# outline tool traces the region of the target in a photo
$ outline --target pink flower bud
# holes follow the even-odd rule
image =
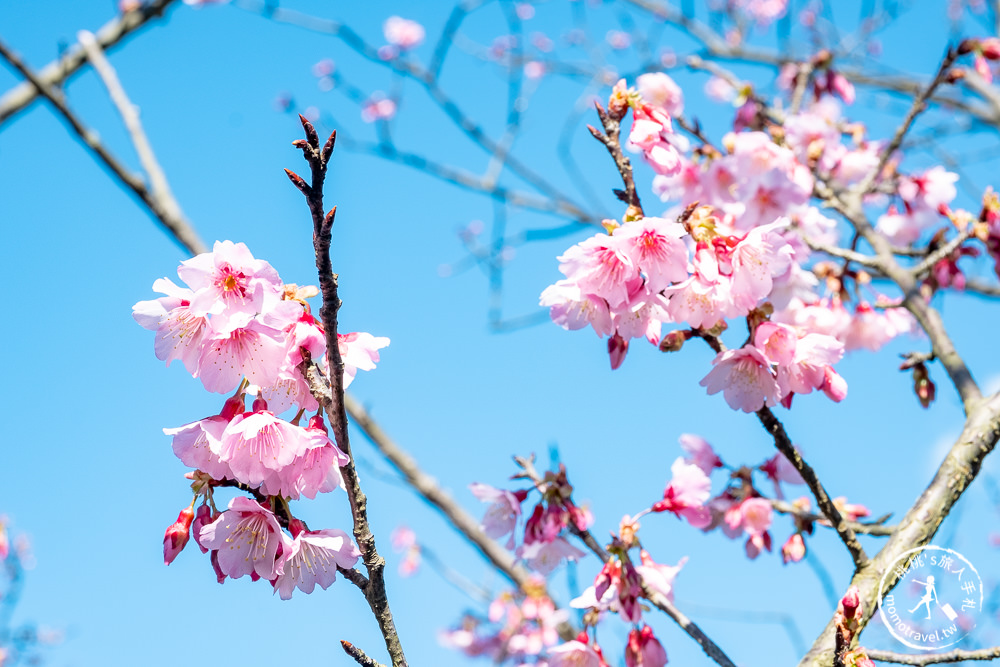
[[[651,627],[647,625],[640,630],[633,629],[630,633],[625,653],[625,659],[627,667],[662,667],[667,664],[667,655],[662,645],[654,635]]]
[[[782,547],[781,551],[783,563],[786,564],[789,562],[800,562],[804,557],[806,553],[806,546],[801,533],[796,533],[790,536]]]
[[[848,387],[846,381],[831,366],[827,366],[824,370],[824,378],[823,383],[820,388],[832,401],[839,402],[846,397]]]
[[[983,57],[989,60],[996,60],[1000,59],[1000,38],[991,37],[981,40],[980,47]]]
[[[616,332],[615,335],[608,340],[608,351],[610,356],[611,366],[612,370],[616,370],[622,365],[628,350],[629,342]]]
[[[189,539],[190,534],[189,530],[195,515],[192,505],[182,510],[179,514],[176,522],[167,528],[164,538],[164,561],[166,565],[169,565],[183,549]]]
[[[855,618],[855,616],[861,614],[861,603],[859,593],[859,589],[857,585],[852,585],[845,594],[840,603],[845,618],[850,619]]]

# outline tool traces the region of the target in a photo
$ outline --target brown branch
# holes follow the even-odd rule
[[[313,221],[313,242],[320,289],[323,299],[320,315],[326,337],[328,363],[330,370],[330,394],[317,395],[328,416],[336,444],[351,459],[341,469],[351,508],[354,525],[353,532],[368,573],[368,582],[361,589],[380,627],[393,667],[405,667],[407,663],[395,627],[386,592],[384,578],[385,559],[378,553],[367,515],[367,499],[362,489],[351,452],[345,403],[343,378],[344,366],[339,347],[337,315],[341,304],[338,294],[338,276],[333,272],[330,254],[332,230],[336,208],[324,215],[323,188],[329,159],[332,153],[336,136],[335,131],[322,147],[318,135],[309,121],[300,116],[306,138],[292,143],[302,151],[311,171],[311,179],[304,189],[297,181],[303,180],[295,176],[292,180],[304,193]]]
[[[341,640],[342,647],[346,653],[360,665],[363,667],[385,667],[380,663],[379,663],[349,642],[345,640]]]
[[[767,431],[773,436],[776,447],[797,470],[812,492],[823,515],[829,520],[850,553],[856,570],[863,568],[868,560],[855,532],[836,507],[812,468],[805,461],[793,445],[782,424],[766,405],[755,413]]]
[[[148,189],[140,177],[131,172],[114,157],[100,141],[96,133],[84,125],[68,106],[63,93],[47,84],[21,60],[19,56],[7,47],[4,43],[0,42],[0,56],[9,62],[49,103],[58,112],[84,145],[100,162],[104,164],[120,183],[133,193],[136,198],[149,209],[155,219],[163,225],[172,238],[192,254],[204,253],[207,248],[187,220],[176,215],[177,205],[164,204],[163,200]]]
[[[1000,285],[992,285],[982,281],[973,279],[969,279],[965,284],[964,291],[990,297],[1000,297]]]
[[[825,516],[802,510],[798,508],[792,503],[782,500],[770,499],[772,507],[776,512],[792,516],[807,522],[816,522],[822,525],[829,525],[829,520]],[[888,515],[879,521],[869,522],[846,521],[847,525],[857,534],[864,534],[883,537],[891,535],[897,527],[893,525],[884,525],[883,521],[888,519]]]
[[[935,535],[941,524],[978,474],[986,456],[992,452],[1000,436],[1000,392],[974,406],[966,420],[963,430],[924,491],[915,501],[883,548],[852,578],[851,585],[857,585],[864,613],[859,630],[864,627],[877,608],[880,583],[884,574],[888,574],[886,592],[899,582],[889,568],[897,558],[906,551],[927,545]],[[836,619],[832,619],[800,663],[800,667],[824,667],[830,665],[833,659]]]
[[[588,124],[587,128],[594,137],[603,144],[613,159],[616,167],[622,179],[625,190],[624,202],[637,210],[639,217],[643,216],[642,208],[633,177],[632,167],[629,158],[623,154],[620,142],[621,118],[613,117],[603,109],[599,102],[595,102],[596,110],[604,129],[603,133]]]
[[[975,650],[967,650],[957,649],[943,653],[918,655],[871,649],[865,649],[866,656],[877,661],[919,666],[950,662],[959,662],[967,660],[991,660],[1000,658],[1000,646]]]
[[[921,90],[915,97],[909,110],[890,141],[881,152],[876,166],[854,187],[854,191],[862,196],[870,191],[894,152],[901,146],[904,138],[919,114],[926,110],[928,101],[938,87],[946,81],[952,66],[959,55],[955,49],[949,48],[941,62],[935,76],[928,85]]]
[[[153,0],[110,21],[100,28],[96,34],[96,40],[102,49],[109,50],[127,36],[153,19],[163,16],[166,9],[177,0]],[[37,72],[37,77],[44,85],[59,88],[87,62],[82,46],[73,45],[56,61],[50,63]],[[24,82],[10,89],[0,99],[0,125],[26,107],[37,98],[41,88],[29,82]]]

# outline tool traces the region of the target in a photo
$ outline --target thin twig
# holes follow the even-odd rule
[[[169,218],[183,220],[184,216],[172,192],[166,177],[156,158],[142,125],[136,108],[129,99],[116,74],[94,35],[87,31],[79,31],[78,40],[97,73],[107,88],[111,100],[118,109],[148,180],[153,198],[159,203]]]
[[[865,649],[865,653],[872,659],[877,661],[910,665],[921,666],[930,664],[959,662],[967,660],[991,660],[1000,658],[1000,646],[976,650],[967,650],[957,649],[942,653],[918,655],[871,649]]]
[[[96,32],[96,40],[102,49],[109,50],[129,35],[153,19],[163,16],[167,8],[178,0],[153,0],[108,22]],[[37,71],[37,79],[46,85],[59,88],[87,62],[82,48],[76,44],[65,50],[59,59],[48,64]],[[29,82],[24,82],[7,91],[0,99],[0,125],[26,107],[37,98],[40,88]]]
[[[386,667],[375,660],[346,640],[341,640],[341,644],[344,651],[362,667]]]
[[[330,393],[317,395],[329,419],[336,444],[351,459],[341,469],[351,508],[354,525],[353,533],[368,573],[368,581],[362,591],[380,627],[393,667],[406,667],[407,663],[395,626],[386,593],[384,578],[385,559],[378,553],[367,515],[367,499],[362,489],[351,452],[344,396],[344,363],[340,353],[337,316],[341,303],[338,294],[338,276],[333,272],[330,252],[332,232],[336,208],[324,213],[323,188],[329,159],[333,151],[336,135],[335,131],[322,147],[313,125],[300,115],[306,138],[292,143],[302,151],[311,171],[310,183],[286,169],[288,176],[305,196],[313,220],[313,242],[320,289],[323,299],[320,315],[326,337]]]
[[[100,141],[96,133],[85,126],[82,122],[69,108],[62,92],[46,84],[13,52],[4,43],[0,42],[0,56],[6,60],[26,78],[62,117],[81,141],[101,163],[109,169],[119,182],[132,192],[150,211],[156,220],[164,226],[174,240],[194,255],[204,252],[208,249],[190,224],[184,219],[172,215],[144,184],[141,178],[130,171],[115,158]]]
[[[909,110],[890,141],[881,151],[877,165],[854,188],[855,192],[861,195],[868,193],[882,172],[892,155],[901,145],[906,134],[919,114],[926,110],[927,102],[937,88],[947,80],[950,70],[958,55],[955,49],[949,48],[941,62],[935,76],[928,85],[917,94]]]
[[[792,503],[783,500],[771,499],[772,508],[779,513],[789,515],[808,522],[816,522],[827,526],[829,521],[825,516],[802,510],[798,508]],[[857,534],[865,534],[875,536],[890,536],[897,528],[893,525],[885,525],[879,522],[867,522],[847,521],[847,525]]]
[[[789,438],[781,423],[769,408],[766,406],[755,412],[764,427],[772,435],[776,447],[796,469],[809,487],[823,515],[829,520],[850,553],[856,570],[860,570],[869,561],[854,531],[832,501],[815,472],[804,460]]]

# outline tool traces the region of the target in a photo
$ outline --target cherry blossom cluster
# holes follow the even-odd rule
[[[318,293],[315,288],[284,284],[268,262],[254,258],[244,243],[217,242],[212,251],[182,262],[177,272],[185,288],[165,278],[156,281],[153,289],[167,296],[135,304],[132,315],[141,326],[155,332],[155,354],[168,365],[177,359],[210,392],[229,394],[219,413],[176,428],[167,428],[175,455],[194,471],[187,473],[196,497],[167,530],[164,539],[165,563],[171,563],[193,535],[202,552],[209,552],[219,581],[245,576],[270,582],[282,599],[290,598],[295,588],[310,594],[317,584],[325,589],[334,581],[338,567],[352,568],[360,553],[346,533],[336,529],[311,531],[290,513],[289,501],[343,487],[340,468],[350,460],[329,438],[320,407],[303,374],[303,367],[312,360],[326,371],[326,335],[305,299]],[[344,381],[348,385],[359,370],[372,370],[388,340],[362,332],[337,336],[345,366]],[[221,513],[214,504],[213,489],[233,485],[254,497],[236,496]],[[289,421],[277,415],[294,408],[296,413]],[[301,424],[306,411],[317,412]],[[247,395],[253,398],[250,411],[246,409]]]
[[[441,644],[457,650],[470,657],[487,657],[496,665],[508,660],[516,664],[552,664],[551,659],[546,663],[546,653],[551,654],[552,647],[559,643],[558,627],[569,619],[568,611],[557,609],[552,601],[545,595],[543,582],[539,579],[528,587],[528,592],[503,592],[490,603],[485,619],[471,615],[464,616],[458,627],[439,633]]]
[[[490,504],[481,526],[486,535],[494,539],[508,537],[507,546],[532,569],[543,575],[551,573],[563,559],[576,560],[585,554],[570,544],[564,535],[571,527],[580,531],[587,530],[593,522],[592,514],[585,508],[576,506],[571,499],[572,488],[566,477],[565,470],[562,466],[558,472],[547,472],[543,481],[538,487],[542,497],[525,521],[520,545],[516,544],[515,535],[521,514],[521,505],[529,495],[529,490],[507,491],[479,483],[469,485],[473,495],[482,501]]]
[[[957,232],[982,241],[1000,273],[1000,210],[995,193],[987,191],[979,217],[952,208],[958,176],[939,166],[912,173],[900,172],[895,154],[883,168],[885,143],[867,139],[864,126],[841,116],[841,102],[853,102],[853,87],[831,67],[830,55],[823,53],[808,65],[790,65],[778,80],[790,91],[801,76],[812,76],[812,99],[772,122],[758,101],[751,115],[735,121],[738,130],[724,136],[718,149],[700,134],[697,148],[675,131],[673,118],[683,112],[683,92],[665,73],[642,74],[633,90],[620,81],[611,92],[607,115],[617,121],[633,111],[629,143],[655,171],[653,190],[671,207],[661,216],[651,216],[631,205],[620,220],[604,220],[604,231],[576,244],[557,259],[563,278],[543,291],[540,300],[556,324],[571,330],[590,327],[606,341],[613,369],[623,364],[632,338],[645,338],[665,351],[678,350],[692,336],[717,338],[737,318],[746,320],[750,335],[740,348],[720,350],[702,384],[711,393],[722,392],[730,407],[748,412],[779,404],[790,407],[794,395],[820,390],[836,402],[846,397],[847,383],[833,368],[846,352],[859,349],[877,350],[896,337],[918,331],[917,324],[899,300],[877,290],[877,278],[862,265],[837,259],[841,223],[823,214],[814,200],[825,189],[844,190],[871,183],[874,191],[865,197],[864,206],[876,208],[876,230],[903,256],[933,252]],[[958,260],[980,254],[976,248],[958,244],[923,276],[928,295],[941,288],[963,289],[967,281]],[[984,41],[968,47],[991,53],[992,44]],[[739,93],[745,100],[756,100],[751,88]],[[664,324],[682,327],[665,333]]]
[[[670,512],[698,529],[709,531],[719,528],[723,534],[731,539],[745,538],[745,552],[753,560],[763,551],[772,551],[771,531],[774,516],[773,501],[756,487],[753,479],[755,470],[763,473],[774,486],[773,500],[785,500],[782,484],[803,485],[804,481],[789,460],[779,453],[757,466],[727,467],[706,440],[694,434],[683,434],[679,442],[687,455],[676,459],[671,468],[671,478],[664,491],[662,499],[654,502],[648,511],[655,513]],[[798,562],[806,555],[804,535],[812,534],[815,521],[810,515],[810,500],[802,497],[792,501],[794,530],[781,548],[782,562]],[[847,520],[854,521],[870,515],[869,510],[862,505],[848,503],[845,497],[834,499],[834,504]],[[716,470],[728,471],[728,481],[723,491],[713,497],[710,475]]]

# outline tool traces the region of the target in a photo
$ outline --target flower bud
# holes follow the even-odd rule
[[[164,561],[166,565],[169,565],[183,549],[189,539],[190,534],[189,530],[195,515],[192,502],[192,505],[182,510],[179,514],[176,522],[166,529],[164,539]]]
[[[654,635],[651,627],[645,624],[641,631],[634,629],[630,632],[625,653],[625,660],[627,667],[662,667],[667,664],[667,655],[662,645]]]

